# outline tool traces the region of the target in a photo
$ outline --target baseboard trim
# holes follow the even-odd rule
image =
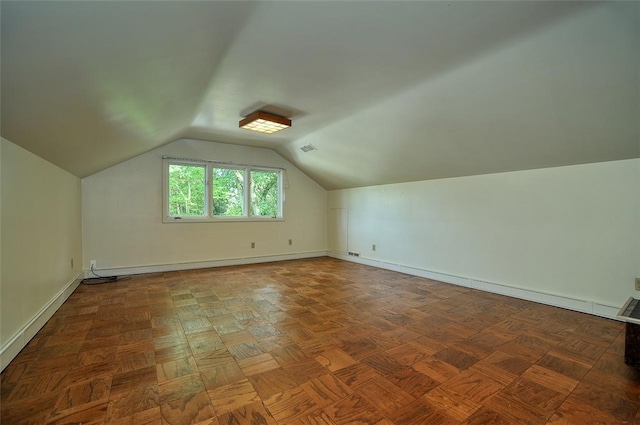
[[[4,370],[5,368],[18,354],[46,323],[74,291],[78,287],[83,276],[83,272],[80,272],[76,277],[63,287],[34,317],[0,348],[0,371]]]
[[[621,320],[616,316],[621,306],[613,306],[587,300],[580,299],[501,284],[431,271],[424,269],[366,258],[351,256],[340,252],[330,251],[326,254],[333,258],[399,272],[429,279],[503,295],[576,311],[590,314],[614,320]]]
[[[186,270],[241,265],[283,261],[327,256],[327,251],[310,251],[297,253],[235,258],[206,261],[151,265],[143,266],[123,267],[96,269],[95,272],[102,276],[116,276],[143,274]],[[86,278],[93,277],[90,270],[85,270],[84,275]]]

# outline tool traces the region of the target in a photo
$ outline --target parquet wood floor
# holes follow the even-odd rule
[[[330,424],[408,425],[413,424],[595,424],[640,423],[640,372],[623,364],[624,326],[620,322],[328,258],[320,258],[268,264],[143,275],[119,283],[80,286],[1,375],[1,424],[207,424],[211,425]]]

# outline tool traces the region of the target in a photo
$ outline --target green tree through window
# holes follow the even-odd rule
[[[256,216],[266,216],[277,217],[279,213],[278,209],[279,201],[279,197],[278,173],[270,171],[261,171],[251,171],[251,215]]]
[[[169,214],[172,216],[185,216],[190,217],[205,216],[205,183],[206,167],[186,165],[170,164],[169,169]]]
[[[245,215],[244,208],[244,189],[245,173],[243,169],[217,168],[213,168],[213,215],[222,216],[241,216]]]

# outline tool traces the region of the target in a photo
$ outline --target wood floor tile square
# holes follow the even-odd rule
[[[452,425],[457,423],[444,412],[437,410],[438,409],[421,398],[420,398],[387,415],[395,424],[418,425],[428,424],[431,425]]]
[[[444,383],[439,387],[449,392],[458,394],[477,403],[481,404],[485,402],[504,387],[500,382],[483,373],[470,370],[466,370],[457,375]]]
[[[118,360],[128,356],[140,354],[153,353],[154,347],[153,340],[149,339],[144,339],[142,340],[137,340],[125,342],[119,344],[116,353],[116,359]]]
[[[78,357],[76,361],[76,365],[83,366],[98,363],[114,362],[116,358],[117,347],[113,346],[114,347],[108,347],[85,350],[81,348],[77,351],[79,351]]]
[[[159,393],[157,385],[138,386],[130,389],[128,388],[122,390],[117,393],[112,393],[109,398],[107,413],[106,419],[109,423],[126,418],[145,417],[144,412],[152,410],[158,413],[157,417],[159,420],[159,408],[160,404]]]
[[[314,359],[309,359],[311,360],[291,364],[284,367],[284,368],[297,383],[301,384],[307,381],[307,380],[315,378],[327,373],[328,369],[324,367]]]
[[[466,397],[446,390],[442,388],[436,388],[425,395],[423,399],[428,405],[432,406],[437,410],[441,412],[445,412],[447,416],[461,423],[467,419],[477,410],[483,405]]]
[[[484,425],[488,424],[497,425],[514,425],[513,419],[493,410],[487,406],[483,406],[477,410],[464,421],[460,424],[467,425]]]
[[[499,393],[493,397],[483,406],[499,413],[500,417],[508,419],[512,424],[524,424],[541,425],[546,423],[547,419],[547,414],[519,401],[511,396]]]
[[[521,375],[522,377],[563,394],[569,394],[575,388],[578,383],[579,382],[566,376],[537,365],[534,365],[528,369]]]
[[[272,356],[281,366],[285,366],[297,363],[304,361],[311,360],[298,345],[294,344],[289,344],[284,346],[279,346],[279,347],[269,351]]]
[[[581,404],[590,406],[598,411],[609,415],[622,423],[632,422],[638,410],[638,405],[626,399],[613,394],[605,388],[586,382],[580,382],[566,400],[573,405],[577,405]]]
[[[160,406],[163,424],[180,425],[197,424],[216,417],[216,413],[206,392],[202,392],[190,394],[181,398],[163,401]]]
[[[106,363],[96,363],[84,366],[77,366],[70,369],[66,375],[67,382],[77,382],[85,380],[89,377],[99,376],[108,374],[113,375],[112,387],[114,386],[113,382],[117,382],[119,376],[115,374],[115,364],[108,362]]]
[[[5,393],[7,384],[2,382],[3,391],[3,402],[12,402],[40,395],[54,391],[61,391],[68,381],[67,379],[67,372],[63,370],[59,370],[50,373],[46,373],[22,379],[10,386],[11,390]]]
[[[212,325],[210,321],[205,317],[201,317],[197,318],[183,321],[181,321],[182,326],[186,334],[191,334],[195,332],[202,332],[202,330],[211,329]]]
[[[442,350],[448,347],[441,342],[431,338],[423,335],[409,342],[408,345],[415,346],[417,347],[417,349],[430,355],[433,355]]]
[[[568,377],[575,380],[582,380],[590,369],[572,361],[565,357],[565,356],[548,353],[539,360],[536,364],[540,366]]]
[[[135,388],[144,386],[155,385],[157,384],[157,372],[155,366],[149,366],[149,367],[138,369],[130,372],[114,375],[111,384],[111,390],[110,388],[111,395],[117,394],[128,391]]]
[[[256,341],[252,334],[246,330],[242,330],[242,331],[225,334],[221,335],[220,338],[223,344],[228,347],[248,343],[255,343]]]
[[[405,367],[401,362],[392,356],[386,353],[382,352],[373,355],[362,360],[361,362],[371,367],[378,373],[384,376],[391,375],[400,371]]]
[[[22,377],[27,377],[39,375],[54,372],[58,370],[68,370],[69,365],[73,365],[76,361],[78,355],[76,352],[75,354],[67,355],[30,363]]]
[[[361,363],[357,363],[334,372],[334,375],[351,388],[354,389],[368,382],[381,376],[373,368]]]
[[[215,366],[203,367],[199,368],[200,374],[205,387],[207,390],[211,390],[245,379],[245,376],[236,362],[229,362]]]
[[[354,424],[363,425],[374,424],[385,418],[367,400],[357,393],[355,393],[347,397],[323,408],[329,418],[337,425]]]
[[[415,398],[385,378],[379,377],[358,388],[357,392],[365,398],[381,412],[386,413],[397,410],[403,406],[412,402]]]
[[[214,351],[205,353],[194,357],[198,367],[206,367],[215,366],[235,361],[234,359],[227,349],[221,349]]]
[[[198,372],[197,366],[193,357],[182,357],[184,358],[157,364],[156,367],[158,382],[160,383],[183,376],[193,374]]]
[[[255,402],[260,401],[260,398],[249,381],[246,379],[238,381],[208,391],[209,396],[217,414],[219,416]]]
[[[193,374],[187,375],[167,381],[163,382],[158,385],[161,402],[188,397],[206,390],[199,374],[195,373]]]
[[[287,423],[298,417],[308,415],[319,408],[319,407],[302,388],[296,388],[275,394],[264,401],[264,404],[272,415],[278,422]]]
[[[317,362],[331,371],[336,371],[352,365],[356,363],[356,360],[342,350],[336,348],[325,352],[315,358]]]
[[[0,423],[5,424],[19,424],[23,423],[30,424],[37,424],[46,423],[51,413],[60,394],[56,392],[50,392],[42,394],[8,403],[2,403],[2,409],[0,409]]]
[[[351,389],[331,374],[326,374],[316,378],[314,378],[301,385],[304,391],[315,401],[318,406],[323,407],[326,405],[339,400],[354,392]]]
[[[269,353],[264,353],[245,359],[239,360],[236,362],[246,376],[250,376],[256,374],[262,373],[274,369],[281,367]]]
[[[437,352],[429,350],[417,344],[413,344],[410,342],[387,350],[386,353],[395,359],[399,363],[405,366],[411,366],[420,361],[427,359]]]
[[[449,347],[435,354],[433,357],[442,361],[450,364],[458,369],[463,370],[468,368],[479,361],[480,359],[458,348]]]
[[[410,367],[406,367],[391,375],[387,376],[387,379],[392,383],[406,392],[416,398],[423,396],[423,395],[439,385],[440,383]]]
[[[107,409],[107,404],[106,400],[103,400],[83,405],[77,408],[71,408],[63,411],[57,412],[50,417],[46,423],[49,425],[62,425],[78,423],[83,424],[96,425],[104,423]]]
[[[129,416],[125,416],[119,419],[111,420],[110,421],[109,416],[107,413],[107,422],[111,425],[156,425],[161,423],[161,413],[159,407],[153,407],[155,408],[148,409],[138,413],[133,414]]]
[[[257,356],[264,353],[264,352],[257,343],[253,342],[251,343],[246,343],[232,346],[227,348],[228,350],[236,361],[241,360],[247,359],[251,357]]]
[[[319,409],[307,415],[300,416],[293,420],[289,425],[335,425],[334,421],[330,419],[326,412],[323,410]]]
[[[249,381],[263,400],[268,398],[275,394],[291,389],[297,386],[298,384],[295,379],[292,378],[291,375],[282,368],[277,368],[261,373],[252,375],[247,377]]]
[[[373,338],[361,338],[361,339],[349,341],[350,340],[343,341],[339,344],[339,348],[356,360],[360,360],[370,356],[384,349],[383,345],[379,343]]]
[[[115,375],[128,372],[156,365],[154,351],[147,351],[145,352],[132,354],[121,358],[115,361]]]
[[[189,344],[194,352],[201,350],[199,352],[216,350],[222,348],[223,348],[223,343],[220,335],[214,330],[208,327],[199,329],[197,332],[193,332],[186,335]]]
[[[108,375],[73,384],[66,387],[63,391],[61,396],[56,402],[54,415],[59,412],[94,402],[105,402],[108,400],[111,384],[112,377]]]
[[[257,425],[277,425],[276,420],[271,415],[263,406],[262,402],[253,402],[255,403],[248,404],[226,413],[220,416],[219,421],[220,424],[235,424],[242,425],[240,424]]]
[[[192,352],[190,347],[186,344],[187,343],[183,344],[154,349],[155,363],[164,363],[177,360],[188,357],[192,357]]]
[[[298,333],[299,329],[293,329],[294,340],[309,357],[315,357],[329,351],[339,349],[339,347],[328,337],[323,336],[317,337],[312,336],[308,338],[295,338]],[[315,335],[304,329],[306,335]]]

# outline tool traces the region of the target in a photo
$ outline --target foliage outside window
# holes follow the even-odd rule
[[[220,168],[214,167],[213,170],[213,216],[245,216],[244,200],[245,196],[244,192],[245,174],[245,169]]]
[[[169,164],[169,215],[174,217],[178,216],[183,217],[202,217],[206,215],[205,200],[206,167],[202,166],[198,166],[175,164]]]
[[[279,174],[272,171],[260,170],[250,170],[251,180],[251,192],[250,203],[252,216],[266,216],[277,217],[279,214]]]
[[[165,160],[165,221],[172,222],[179,220],[184,221],[215,221],[227,219],[275,219],[282,218],[282,170],[264,167],[225,165],[209,162],[186,162]]]

